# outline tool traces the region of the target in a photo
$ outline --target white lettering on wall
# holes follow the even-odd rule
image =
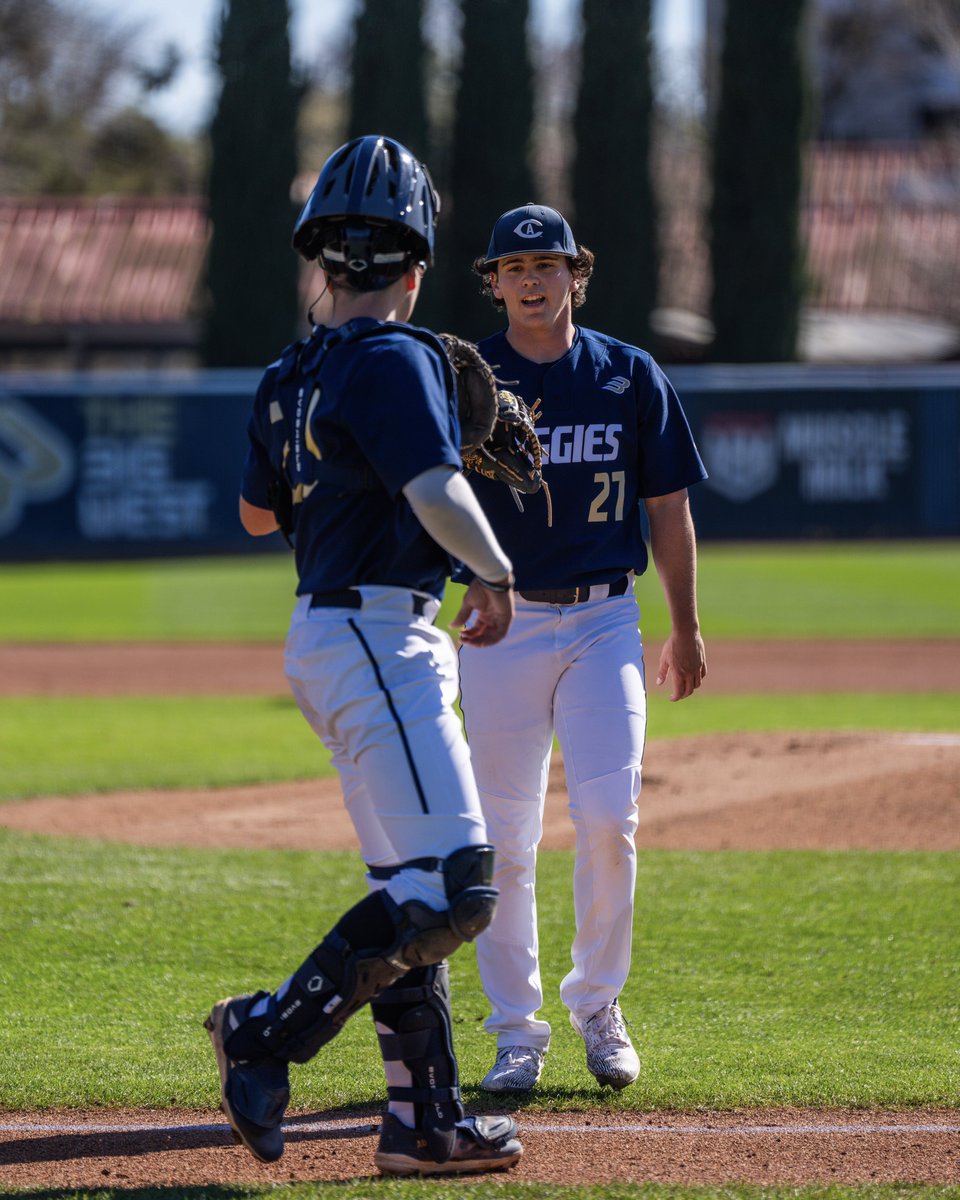
[[[878,501],[888,497],[890,474],[909,462],[909,416],[903,409],[825,412],[821,411],[785,414],[778,423],[783,462],[796,464],[799,471],[799,487],[802,498],[812,502],[835,501]]]
[[[903,409],[859,409],[855,410],[816,410],[775,414],[771,412],[720,412],[707,417],[699,441],[710,476],[707,485],[735,503],[747,503],[775,485],[784,466],[797,466],[799,496],[807,502],[876,502],[889,498],[891,477],[908,464],[911,452],[909,414]]]
[[[210,534],[210,508],[213,498],[213,487],[208,481],[176,479],[172,462],[176,437],[175,402],[166,399],[104,400],[93,398],[84,405],[88,433],[79,447],[79,482],[77,492],[77,522],[82,535],[93,540],[165,540],[203,538]]]

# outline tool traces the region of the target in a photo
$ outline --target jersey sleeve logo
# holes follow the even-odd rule
[[[613,378],[603,385],[602,390],[607,390],[621,396],[630,386],[630,380],[622,376],[618,376]]]

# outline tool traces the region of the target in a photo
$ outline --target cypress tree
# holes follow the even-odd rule
[[[536,193],[530,164],[534,102],[534,74],[528,39],[528,0],[462,0],[462,54],[449,160],[450,194],[439,245],[447,301],[444,327],[474,340],[490,332],[500,320],[480,294],[477,279],[470,267],[475,258],[486,251],[492,227],[502,211],[531,202],[542,202]]]
[[[655,199],[650,171],[650,156],[653,97],[650,50],[650,0],[582,0],[583,31],[581,75],[573,125],[576,149],[572,185],[574,212],[571,221],[577,241],[593,251],[597,261],[584,315],[585,324],[635,344],[650,345],[650,317],[656,303],[658,264]]]
[[[297,210],[290,193],[297,170],[296,130],[301,88],[291,75],[288,0],[224,0],[220,23],[217,62],[221,79],[220,95],[210,131],[209,209],[212,231],[206,278],[208,289],[203,348],[206,366],[234,367],[266,364],[297,334],[299,264],[290,243]]]
[[[422,34],[423,0],[362,0],[355,20],[349,100],[348,139],[378,133],[396,139],[429,164],[429,126],[426,100],[425,71],[426,51]]]
[[[426,82],[427,51],[422,31],[424,0],[361,0],[354,23],[347,131],[348,139],[377,133],[396,139],[427,165],[437,185],[436,168],[432,158]],[[439,278],[436,270],[429,270],[426,276],[415,316],[416,322],[429,326],[441,317]]]
[[[713,142],[710,252],[713,278],[711,312],[716,334],[711,356],[718,361],[790,361],[796,356],[803,278],[799,225],[803,143],[806,119],[806,91],[802,44],[804,0],[780,0],[775,4],[757,4],[750,0],[727,0],[720,78],[720,89]]]

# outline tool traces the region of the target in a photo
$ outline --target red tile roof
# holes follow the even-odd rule
[[[951,141],[913,146],[816,145],[808,152],[801,226],[805,242],[810,307],[843,312],[896,312],[943,319],[960,324],[960,147]],[[661,277],[662,305],[706,315],[709,302],[709,252],[705,231],[709,197],[703,151],[665,150],[659,164],[666,220]]]
[[[22,324],[99,323],[147,324],[185,321],[191,314],[209,234],[201,202],[194,199],[75,199],[47,198],[31,200],[0,198],[0,322]]]
[[[960,146],[947,142],[909,147],[817,145],[809,151],[802,226],[806,240],[811,305],[818,308],[850,312],[899,312],[960,322]],[[210,235],[200,198],[0,199],[0,326],[14,327],[66,324],[153,326],[187,322],[195,315],[198,285]],[[705,226],[708,197],[704,151],[666,147],[659,162],[665,200],[661,305],[704,315],[708,311],[709,257]]]

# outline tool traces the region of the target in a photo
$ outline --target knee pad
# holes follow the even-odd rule
[[[441,962],[466,941],[471,941],[491,923],[498,893],[492,885],[494,862],[494,849],[491,845],[466,846],[441,860],[432,860],[435,869],[442,871],[448,907],[441,912],[417,901],[406,901],[399,907],[410,927],[401,950],[402,959],[410,968]]]
[[[447,1162],[456,1145],[456,1122],[463,1117],[457,1062],[453,1047],[448,964],[442,963],[412,970],[394,984],[380,992],[371,1004],[384,1064],[401,1063],[410,1075],[410,1086],[390,1085],[388,1068],[388,1096],[390,1100],[413,1103],[416,1128],[428,1142],[431,1155],[437,1162]]]
[[[450,927],[464,941],[473,941],[490,923],[494,914],[498,891],[492,885],[495,857],[493,845],[466,846],[444,859],[443,869],[445,889],[449,904],[448,910]]]

